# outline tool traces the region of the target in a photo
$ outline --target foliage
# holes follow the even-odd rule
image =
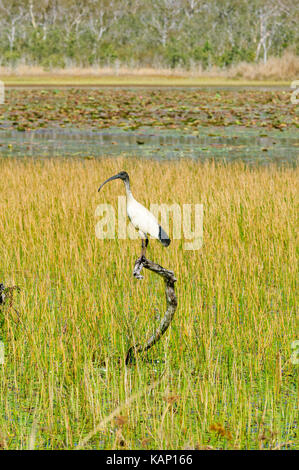
[[[241,164],[221,165],[203,164],[189,160],[167,163],[124,158],[91,160],[69,159],[0,159],[1,228],[0,235],[1,261],[1,279],[7,286],[16,284],[22,288],[13,301],[19,315],[6,314],[5,364],[0,366],[0,446],[6,449],[73,449],[91,432],[83,447],[102,449],[185,449],[204,448],[227,449],[296,448],[298,367],[290,362],[291,344],[296,337],[296,281],[297,191],[298,169],[267,167],[246,167]],[[150,241],[147,257],[176,272],[178,307],[170,330],[143,361],[139,357],[135,366],[125,367],[124,358],[129,346],[152,333],[165,307],[163,282],[147,271],[142,281],[133,280],[132,270],[140,249],[140,241],[115,239],[99,241],[95,236],[95,207],[102,202],[112,204],[117,211],[118,196],[124,192],[120,184],[107,186],[102,196],[96,193],[100,183],[121,169],[127,170],[131,177],[132,189],[136,199],[148,207],[151,201],[204,204],[204,246],[198,251],[186,251],[182,240],[174,240],[166,250],[157,241]]]
[[[162,129],[183,129],[192,132],[200,132],[200,127],[237,125],[255,128],[260,120],[259,115],[263,116],[259,126],[270,129],[278,129],[295,128],[299,126],[296,109],[290,100],[290,96],[283,91],[270,91],[266,93],[262,90],[250,90],[245,93],[241,90],[224,90],[220,93],[213,90],[186,89],[182,90],[172,89],[142,89],[142,96],[137,90],[123,89],[119,90],[111,89],[92,90],[88,89],[50,90],[23,89],[21,90],[8,90],[6,94],[7,99],[2,107],[6,127],[25,130],[49,126],[54,127],[68,127],[101,129],[110,127],[112,124],[125,130],[134,130],[142,126],[149,126]]]
[[[299,49],[298,20],[298,3],[294,0],[255,0],[251,2],[230,0],[158,0],[112,0],[108,2],[103,0],[66,0],[58,2],[34,0],[20,1],[0,0],[0,65],[9,65],[14,66],[18,63],[25,63],[31,65],[41,65],[47,68],[59,68],[67,66],[111,65],[118,63],[134,66],[177,67],[191,68],[198,65],[205,69],[213,65],[224,67],[243,61],[251,62],[262,58],[266,62],[269,55],[276,56],[291,48],[298,53]]]

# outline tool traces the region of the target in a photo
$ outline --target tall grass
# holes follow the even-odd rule
[[[241,78],[251,80],[278,79],[276,80],[291,80],[297,78],[299,74],[299,57],[290,51],[285,53],[280,57],[270,57],[266,63],[261,62],[257,63],[250,63],[242,62],[230,68],[228,74],[230,78]]]
[[[250,168],[238,163],[228,166],[190,162],[160,163],[120,159],[114,160],[0,160],[0,251],[1,255],[0,282],[21,287],[21,292],[14,297],[13,309],[8,305],[0,310],[1,334],[5,347],[5,363],[0,368],[0,448],[38,448],[42,449],[85,448],[163,449],[216,448],[256,449],[267,448],[296,448],[297,366],[291,363],[291,342],[295,340],[296,262],[296,222],[298,169]],[[165,306],[163,282],[147,271],[143,281],[134,280],[131,275],[134,262],[140,251],[140,242],[129,240],[98,240],[95,236],[95,208],[101,202],[108,202],[117,207],[117,196],[125,192],[120,182],[111,182],[100,195],[96,192],[99,184],[123,168],[131,175],[133,193],[141,203],[204,203],[204,245],[200,251],[184,251],[182,240],[174,240],[166,250],[155,241],[150,242],[148,257],[174,271],[177,277],[178,308],[170,330],[145,358],[138,358],[135,366],[125,367],[124,357],[128,347],[149,335],[157,324]]]
[[[39,80],[48,83],[70,81],[79,82],[83,80],[88,80],[92,83],[97,81],[100,83],[122,83],[134,81],[141,84],[145,82],[150,83],[171,83],[174,79],[180,83],[188,85],[188,80],[198,80],[199,86],[201,80],[207,83],[224,83],[228,80],[264,81],[288,81],[296,79],[299,73],[299,57],[291,51],[287,51],[280,57],[269,57],[267,63],[259,62],[252,63],[242,62],[223,68],[212,66],[208,69],[204,70],[200,64],[195,64],[188,70],[181,67],[171,68],[143,67],[130,67],[118,64],[114,67],[110,66],[72,67],[67,67],[63,69],[46,69],[41,66],[33,66],[21,64],[13,67],[14,68],[0,66],[0,76],[6,83],[21,81],[30,83],[34,78],[35,82]]]

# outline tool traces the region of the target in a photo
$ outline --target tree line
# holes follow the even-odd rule
[[[298,20],[299,3],[295,0],[209,0],[17,0],[0,0],[0,66],[13,66],[21,64],[38,65],[49,68],[76,66],[80,67],[95,66],[114,66],[125,65],[132,68],[144,66],[157,67],[181,67],[185,68],[200,67],[205,70],[214,65],[224,68],[242,61],[250,62],[259,61],[267,62],[269,55],[279,56],[287,49],[292,49],[297,55],[299,51]]]

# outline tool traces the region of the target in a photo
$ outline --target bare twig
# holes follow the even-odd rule
[[[133,274],[137,279],[142,279],[141,272],[143,268],[150,270],[164,278],[167,308],[164,316],[154,334],[148,339],[144,345],[138,344],[130,347],[126,357],[126,365],[132,362],[134,357],[137,353],[144,352],[150,349],[158,341],[168,328],[171,322],[177,307],[177,299],[175,294],[174,285],[177,279],[175,278],[174,273],[151,261],[142,256],[135,263]]]

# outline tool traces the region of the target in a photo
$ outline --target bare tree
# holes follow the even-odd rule
[[[256,61],[258,61],[260,54],[261,50],[263,50],[263,62],[266,63],[268,59],[268,53],[273,41],[274,36],[282,25],[282,14],[289,15],[290,13],[290,7],[289,2],[278,1],[276,0],[268,0],[260,5],[257,10],[257,17],[259,34],[259,38],[256,51]]]
[[[16,36],[17,26],[21,25],[24,21],[24,17],[26,16],[26,11],[24,10],[24,6],[17,1],[0,0],[0,9],[1,21],[8,40],[9,44],[10,51],[12,51],[14,47]]]
[[[154,31],[163,47],[166,47],[170,33],[175,31],[179,33],[184,21],[185,11],[183,7],[183,0],[161,0],[158,2],[153,2],[148,4],[149,9],[142,18],[144,23],[145,23]]]
[[[109,30],[113,24],[120,20],[127,12],[128,4],[128,0],[90,0],[87,2],[88,10],[88,25],[90,29],[94,34],[97,41],[100,41],[105,33]]]

